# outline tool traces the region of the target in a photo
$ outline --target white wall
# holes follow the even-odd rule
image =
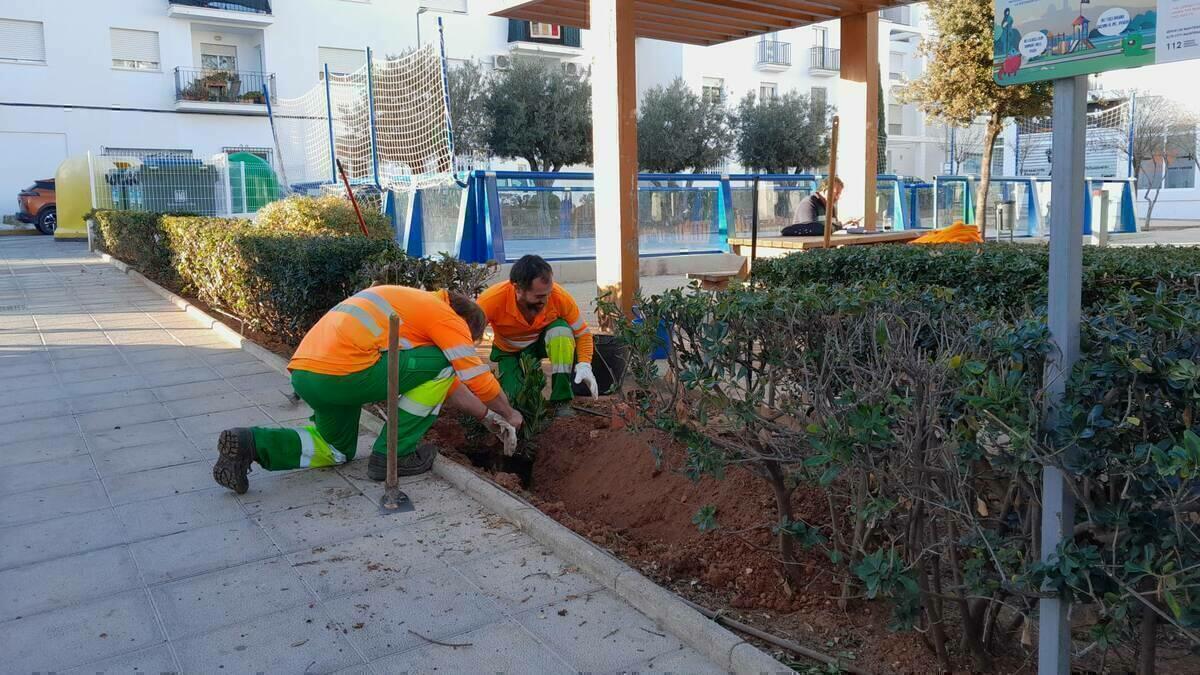
[[[641,102],[641,96],[644,91],[657,86],[668,86],[675,78],[683,75],[683,60],[684,48],[681,44],[651,39],[639,38],[636,42],[636,73],[639,107]]]
[[[201,42],[236,45],[240,70],[276,73],[277,96],[295,98],[318,84],[318,47],[371,48],[381,57],[402,52],[417,43],[417,0],[274,0],[274,22],[264,28],[222,24],[218,21],[168,16],[167,0],[0,0],[0,17],[44,22],[45,65],[0,64],[1,101],[21,105],[0,105],[0,157],[5,158],[0,178],[0,212],[9,212],[14,194],[37,179],[52,176],[63,152],[69,155],[111,147],[192,149],[197,156],[213,155],[226,146],[272,146],[268,118],[259,115],[186,113],[176,111],[175,67],[197,68]],[[508,53],[507,20],[488,16],[489,2],[469,2],[470,16],[425,12],[420,18],[422,42],[438,40],[437,21],[440,16],[445,24],[446,54],[449,59],[477,59],[490,65],[495,54]],[[161,69],[155,71],[131,71],[112,68],[109,27],[156,31],[159,36]],[[20,162],[8,161],[12,157],[27,157]]]
[[[417,44],[417,9],[425,0],[274,0],[274,23],[263,28],[219,25],[219,21],[169,17],[167,0],[0,0],[0,17],[44,22],[46,65],[0,64],[3,101],[22,105],[0,105],[0,157],[26,157],[32,142],[39,149],[46,138],[58,139],[16,164],[8,160],[0,174],[0,204],[11,203],[10,195],[51,173],[60,145],[71,155],[104,147],[191,148],[198,157],[212,155],[225,146],[271,146],[269,122],[264,116],[185,113],[175,111],[175,67],[194,68],[199,62],[199,44],[221,33],[223,44],[237,44],[240,68],[275,73],[278,96],[293,98],[317,85],[318,47],[371,48],[381,57],[401,52]],[[794,90],[807,94],[813,86],[827,87],[831,104],[836,105],[838,78],[813,76],[809,71],[809,50],[813,43],[812,27],[784,31],[772,37],[792,43],[792,67],[780,73],[755,69],[757,37],[707,48],[638,40],[638,86],[639,92],[681,76],[698,91],[705,76],[725,78],[731,105],[764,82],[775,82],[780,93]],[[476,59],[490,65],[495,54],[508,53],[507,20],[487,15],[494,7],[489,0],[468,0],[469,15],[426,13],[419,18],[422,42],[436,41],[438,17],[445,23],[446,55],[451,60]],[[160,71],[128,71],[112,69],[109,27],[157,31],[159,35],[161,67]],[[840,48],[837,22],[828,22],[829,48]],[[586,61],[585,52],[565,50],[564,59]],[[889,49],[880,48],[886,75]],[[262,65],[255,63],[258,44],[262,44]],[[590,36],[583,30],[582,40],[585,50]]]
[[[10,158],[21,158],[20,161],[6,160],[0,162],[0,186],[13,186],[11,191],[0,194],[0,212],[6,215],[16,210],[16,191],[30,186],[38,179],[53,178],[58,165],[67,155],[67,136],[62,133],[43,133],[27,131],[0,131],[0,146]]]

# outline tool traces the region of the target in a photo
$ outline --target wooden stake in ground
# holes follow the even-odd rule
[[[352,190],[346,173],[340,159],[336,159],[336,164],[346,189],[348,198],[352,204],[356,215],[361,232],[365,237],[370,235],[366,226],[360,210],[355,196]]]
[[[833,198],[835,183],[837,163],[837,154],[839,127],[839,117],[835,115],[832,119],[829,154],[829,164],[827,184],[824,232],[824,248],[829,248],[831,245],[832,223],[834,204]]]
[[[380,511],[385,515],[415,510],[411,501],[398,487],[398,465],[397,452],[399,381],[399,343],[398,332],[401,318],[393,312],[389,317],[388,332],[387,366],[387,399],[386,403],[387,417],[387,463],[385,489],[380,501]]]

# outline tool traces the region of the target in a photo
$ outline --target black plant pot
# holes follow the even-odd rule
[[[597,381],[599,394],[604,395],[611,393],[615,385],[620,382],[626,368],[628,352],[628,347],[620,342],[615,336],[606,334],[598,334],[594,336],[595,354],[592,362],[593,372]],[[587,397],[591,395],[585,383],[573,384],[573,391],[576,397]]]

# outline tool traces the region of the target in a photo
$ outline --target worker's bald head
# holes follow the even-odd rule
[[[449,292],[449,301],[452,308],[467,324],[470,330],[473,341],[478,342],[482,339],[484,331],[488,322],[485,314],[475,301],[466,295],[455,292]]]

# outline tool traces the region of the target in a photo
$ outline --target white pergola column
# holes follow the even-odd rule
[[[878,13],[870,12],[840,19],[841,63],[837,100],[837,112],[841,121],[837,167],[845,186],[838,204],[838,216],[841,221],[861,217],[863,227],[874,232],[876,221],[876,179],[877,173],[879,73],[878,50]]]
[[[630,314],[639,279],[639,250],[637,212],[637,101],[634,23],[634,0],[591,0],[589,9],[590,25],[589,43],[592,56],[593,149],[597,286],[601,292],[612,290],[626,314]]]

